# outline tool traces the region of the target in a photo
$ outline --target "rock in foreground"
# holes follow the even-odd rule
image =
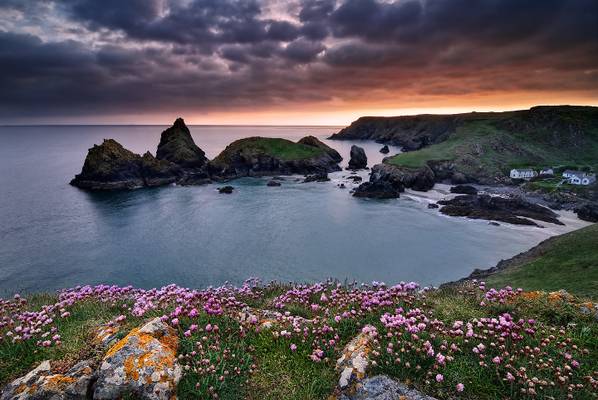
[[[598,204],[586,204],[574,210],[577,214],[578,218],[582,219],[582,220],[595,223],[598,222]]]
[[[107,139],[100,145],[96,145],[88,151],[81,173],[75,176],[70,184],[81,188],[95,190],[132,189],[147,186],[158,186],[173,183],[180,175],[180,169],[175,165],[167,161],[155,159],[148,151],[143,157],[128,150],[113,139]]]
[[[347,393],[340,396],[340,400],[435,400],[435,399],[392,379],[385,375],[379,375],[363,380],[354,392]]]
[[[177,361],[178,336],[176,331],[158,318],[155,318],[140,328],[134,329],[124,338],[113,346],[105,355],[98,372],[98,378],[94,388],[93,399],[113,399],[132,394],[137,398],[150,399],[170,399],[176,396],[176,388],[182,374],[182,370]]]
[[[450,200],[442,200],[437,203],[443,205],[440,210],[443,214],[453,216],[462,216],[474,219],[481,219],[499,221],[520,225],[540,226],[531,219],[533,219],[560,225],[564,225],[557,219],[558,215],[549,209],[526,201],[519,198],[510,198],[494,197],[487,195],[462,195]]]
[[[350,160],[348,164],[348,168],[354,170],[361,169],[365,169],[367,166],[367,157],[363,148],[355,145],[352,145],[350,152]]]
[[[169,128],[162,132],[161,137],[156,154],[156,159],[166,160],[175,164],[183,168],[188,168],[199,169],[205,166],[208,160],[205,155],[204,151],[199,148],[194,142],[189,130],[182,118],[177,118],[173,125]]]

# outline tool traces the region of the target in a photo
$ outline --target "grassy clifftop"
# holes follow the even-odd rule
[[[240,153],[247,156],[264,154],[273,157],[286,161],[299,160],[307,159],[325,154],[325,151],[319,148],[293,142],[289,140],[278,138],[251,137],[238,140],[227,146],[211,163],[217,164],[228,163],[231,157]]]
[[[585,228],[546,240],[532,249],[500,264],[501,271],[487,278],[487,283],[495,287],[500,287],[508,285],[521,287],[527,290],[555,290],[564,289],[569,292],[594,299],[598,298],[598,223]]]

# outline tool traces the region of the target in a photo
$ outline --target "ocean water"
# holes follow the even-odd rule
[[[121,192],[89,193],[67,184],[81,168],[88,148],[106,138],[113,138],[134,152],[155,151],[163,126],[37,126],[33,127],[0,127],[0,295],[5,296],[18,292],[46,291],[83,284],[120,284],[149,288],[171,283],[192,287],[238,283],[249,277],[282,281],[313,281],[330,277],[342,280],[397,282],[415,280],[425,285],[436,284],[465,276],[477,267],[486,268],[529,248],[550,235],[549,229],[491,226],[485,222],[446,217],[427,209],[425,199],[411,196],[382,201],[352,198],[348,189],[338,189],[337,184],[345,181],[346,171],[331,174],[332,182],[304,184],[289,176],[280,187],[265,187],[266,179],[245,178],[231,183],[236,189],[232,195],[218,194],[217,184],[195,187],[165,187]],[[256,135],[297,139],[309,134],[324,139],[339,128],[322,127],[191,126],[191,130],[196,143],[212,158],[234,139]],[[380,144],[362,141],[371,165],[381,161]],[[352,142],[326,141],[343,155],[345,165]],[[392,147],[391,154],[400,150]]]

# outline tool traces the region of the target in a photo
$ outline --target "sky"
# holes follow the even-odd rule
[[[190,124],[253,124],[344,125],[363,115],[390,115],[523,109],[540,104],[573,104],[598,105],[598,0],[589,0],[101,0],[0,0],[0,124],[87,123],[110,124],[168,124],[180,115]]]

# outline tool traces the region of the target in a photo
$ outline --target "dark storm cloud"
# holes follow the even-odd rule
[[[149,113],[159,110],[201,110],[272,107],[338,99],[350,102],[373,92],[382,100],[401,97],[461,95],[499,91],[580,91],[596,97],[598,85],[598,2],[594,0],[406,0],[394,1],[368,0],[297,0],[292,6],[272,0],[3,0],[0,4],[0,119],[19,116]]]

